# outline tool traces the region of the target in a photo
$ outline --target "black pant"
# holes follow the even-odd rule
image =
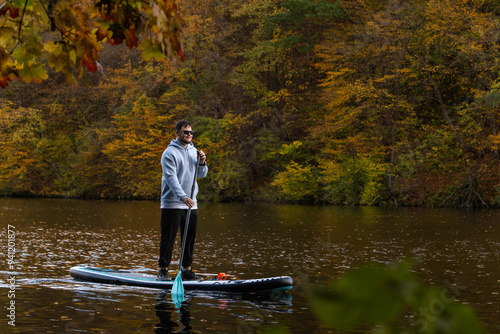
[[[161,234],[159,259],[158,263],[160,267],[168,267],[171,261],[174,244],[179,226],[181,231],[181,241],[184,234],[186,217],[188,209],[161,209]],[[194,248],[198,216],[198,210],[191,210],[190,218],[186,240],[186,244],[184,248],[184,253],[182,266],[187,267],[191,266],[193,259]]]

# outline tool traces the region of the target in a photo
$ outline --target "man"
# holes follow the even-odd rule
[[[187,215],[188,208],[191,208],[190,220],[188,226],[188,231],[184,248],[184,254],[181,272],[181,280],[193,280],[198,278],[192,270],[191,265],[193,261],[194,245],[197,227],[198,213],[196,196],[198,192],[197,183],[191,199],[191,191],[195,174],[195,168],[198,168],[197,177],[204,178],[207,174],[208,170],[205,153],[200,150],[199,155],[199,165],[196,167],[197,157],[197,151],[192,142],[194,133],[189,121],[182,120],[177,122],[175,126],[177,138],[172,141],[162,155],[161,162],[163,173],[162,178],[161,201],[161,233],[158,280],[171,280],[168,274],[168,267],[171,261],[174,244],[179,226],[181,231],[181,236],[184,235],[185,220]]]

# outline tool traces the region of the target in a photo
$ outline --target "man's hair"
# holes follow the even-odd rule
[[[192,126],[190,122],[186,120],[181,120],[177,122],[176,121],[175,128],[176,132],[181,130],[184,127],[188,126]]]

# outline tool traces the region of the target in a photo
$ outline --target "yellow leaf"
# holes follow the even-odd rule
[[[69,54],[70,60],[74,63],[72,64],[76,64],[76,59],[77,55],[75,49],[71,49],[69,52]]]

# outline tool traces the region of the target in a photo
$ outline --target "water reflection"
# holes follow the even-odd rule
[[[263,293],[259,294],[239,294],[231,293],[191,291],[187,293],[186,297],[179,308],[172,302],[168,291],[163,290],[158,293],[156,299],[155,314],[159,319],[159,323],[155,324],[155,333],[161,334],[182,333],[191,333],[192,327],[190,323],[192,317],[189,309],[193,300],[212,300],[211,305],[215,307],[222,312],[231,312],[231,304],[241,304],[242,301],[254,306],[252,309],[253,317],[257,313],[262,318],[268,317],[267,312],[273,312],[290,313],[292,309],[291,304],[292,297],[288,292],[280,290],[276,290],[267,294]],[[247,322],[248,318],[244,318],[244,321],[240,323],[240,326]],[[263,321],[263,319],[253,319],[259,321]]]
[[[163,290],[158,295],[156,299],[157,302],[155,308],[155,312],[160,321],[159,323],[155,325],[155,333],[160,334],[183,333],[191,333],[190,318],[189,306],[192,298],[186,298],[181,304],[179,308],[175,307],[172,302],[167,300],[168,292]],[[176,321],[172,320],[173,316],[178,318],[181,328],[178,332],[176,329],[179,325]]]

